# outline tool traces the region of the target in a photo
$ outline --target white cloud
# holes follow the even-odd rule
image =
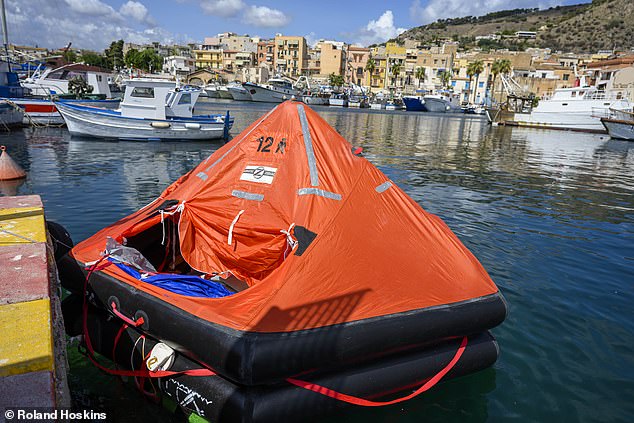
[[[147,28],[150,18],[149,10],[144,16],[140,7],[117,11],[97,0],[65,0],[60,8],[60,3],[47,0],[6,0],[7,19],[9,39],[12,43],[52,48],[61,48],[72,42],[73,47],[100,51],[108,47],[111,42],[122,39],[128,42],[145,43],[156,41],[163,43],[182,42],[192,42],[191,38],[185,35],[176,35],[160,27]],[[130,19],[132,13],[137,13],[136,17],[142,17],[143,23],[135,18]],[[128,1],[128,3],[137,3],[145,8],[142,4],[134,1]],[[85,17],[91,15],[90,20]]]
[[[363,27],[355,33],[351,34],[354,42],[363,45],[367,45],[385,42],[390,39],[394,38],[406,30],[406,28],[397,28],[394,24],[394,17],[391,10],[387,10],[376,20],[370,20],[364,29]]]
[[[76,13],[94,16],[111,15],[117,14],[112,7],[104,3],[99,0],[65,0],[66,4],[70,7],[71,11],[78,12]]]
[[[244,10],[246,6],[242,0],[203,0],[200,5],[204,13],[211,15],[223,17],[234,17],[240,12]]]
[[[133,0],[129,0],[124,4],[120,7],[119,12],[121,15],[130,17],[134,19],[139,22],[147,24],[151,26],[155,25],[156,23],[153,18],[149,14],[148,9],[141,3]]]
[[[243,22],[254,26],[272,28],[285,26],[290,22],[290,18],[281,11],[276,9],[272,9],[265,6],[249,6],[246,10],[243,17]]]
[[[420,0],[414,0],[410,7],[410,16],[412,20],[418,24],[425,24],[430,23],[442,18],[448,18],[470,16],[480,16],[495,11],[519,8],[531,8],[538,7],[543,9],[553,6],[562,4],[562,0],[541,0],[538,5],[534,0],[429,0],[425,6],[422,6]]]

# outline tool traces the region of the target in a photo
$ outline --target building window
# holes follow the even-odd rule
[[[478,85],[479,88],[483,88],[484,86],[484,82],[479,82]]]
[[[563,80],[566,81],[570,80],[569,79],[569,74],[564,74],[563,76]]]

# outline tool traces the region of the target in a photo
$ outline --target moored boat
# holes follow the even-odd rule
[[[63,117],[72,135],[87,136],[109,139],[134,140],[200,140],[226,137],[234,121],[229,116],[217,115],[193,116],[192,111],[201,90],[194,87],[178,88],[174,82],[148,79],[135,79],[127,81],[125,94],[119,110],[106,109],[62,102],[56,102],[57,108]]]
[[[407,111],[428,111],[425,107],[425,101],[423,96],[403,96],[402,100],[403,100],[405,106]]]
[[[612,138],[634,141],[634,112],[625,110],[610,109],[611,116],[606,118],[601,118],[601,122],[609,134]]]
[[[493,364],[498,350],[486,331],[503,321],[507,312],[503,296],[477,260],[439,218],[426,212],[356,150],[307,105],[290,100],[273,109],[169,187],[155,201],[76,245],[58,266],[65,287],[83,298],[83,330],[89,353],[101,351],[118,361],[117,356],[129,358],[140,335],[170,346],[163,370],[212,370],[217,376],[172,379],[207,399],[207,413],[217,421],[275,421],[275,413],[291,413],[294,419],[320,410],[320,406],[331,401],[317,385],[339,388],[353,396],[373,396],[407,389],[418,383],[428,389],[425,379],[440,380],[455,367],[467,374]],[[91,327],[107,320],[118,323],[112,336]],[[117,349],[117,333],[125,333],[131,343]],[[468,354],[469,345],[481,345],[487,352]],[[156,365],[152,359],[135,364],[136,369]],[[107,317],[91,319],[91,309]]]
[[[13,104],[5,100],[0,100],[0,129],[9,129],[22,126],[24,117],[24,112],[21,108],[17,107]]]
[[[243,87],[241,83],[233,83],[227,85],[227,89],[231,96],[233,100],[240,101],[252,101],[251,94]]]
[[[606,131],[601,121],[601,117],[610,118],[610,109],[623,110],[632,110],[632,105],[627,99],[619,98],[617,94],[599,90],[595,87],[581,87],[556,89],[551,99],[541,100],[535,108],[529,103],[515,111],[505,110],[496,114],[501,117],[495,121],[502,125],[531,127],[547,129],[567,130],[587,132],[605,133]]]
[[[329,104],[330,106],[339,107],[348,107],[348,96],[344,93],[332,93],[329,98]]]
[[[265,84],[257,84],[249,82],[243,84],[243,86],[249,93],[253,101],[258,102],[263,102],[280,103],[293,97],[300,98],[301,92],[295,88],[291,82],[284,78],[272,78]]]

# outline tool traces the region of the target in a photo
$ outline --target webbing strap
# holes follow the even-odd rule
[[[320,385],[288,377],[287,381],[294,385],[335,399],[341,401],[355,405],[370,407],[386,406],[402,402],[413,398],[428,390],[437,384],[455,365],[461,357],[467,345],[468,339],[464,337],[459,348],[450,362],[440,371],[426,382],[418,389],[409,395],[389,401],[381,402],[372,401],[338,392]]]
[[[140,370],[124,370],[108,368],[100,364],[95,357],[93,348],[89,334],[87,319],[88,315],[87,292],[88,284],[90,276],[96,271],[104,269],[112,263],[108,261],[103,262],[109,255],[104,255],[88,269],[88,273],[84,282],[83,305],[83,333],[86,350],[86,354],[89,359],[96,367],[105,372],[113,375],[156,378],[176,376],[177,375],[202,376],[213,376],[217,375],[213,370],[205,368],[193,369],[182,371],[158,371],[150,372],[147,368]],[[125,325],[116,336],[113,348],[113,360],[116,346],[125,327]]]

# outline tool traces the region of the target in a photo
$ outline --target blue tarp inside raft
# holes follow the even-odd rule
[[[148,283],[161,288],[180,295],[195,297],[212,298],[217,298],[232,295],[233,293],[220,283],[204,279],[198,276],[165,273],[150,275],[143,275],[136,269],[123,263],[110,259],[112,263],[133,277],[143,282]]]

